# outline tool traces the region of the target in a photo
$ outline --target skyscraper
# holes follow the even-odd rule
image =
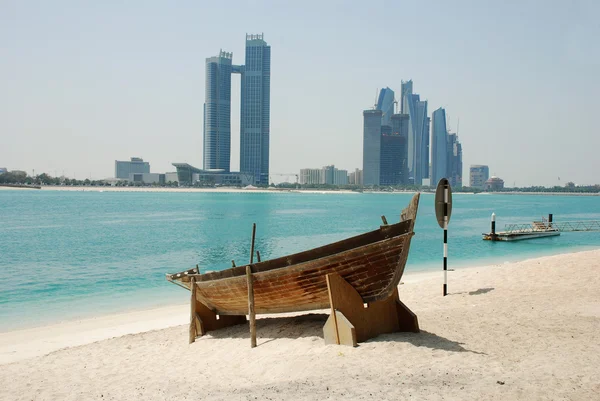
[[[268,185],[269,173],[270,114],[270,83],[271,61],[271,49],[264,40],[263,34],[257,35],[250,35],[246,34],[246,46],[245,65],[240,68],[242,74],[241,85],[240,154],[240,172],[254,175],[255,184]]]
[[[421,101],[419,94],[413,94],[413,82],[410,80],[401,83],[401,114],[409,114],[408,153],[408,163],[409,173],[416,185],[422,185],[422,179],[429,176],[428,172],[429,160],[428,152],[429,146],[429,128],[427,112],[427,101]]]
[[[431,156],[432,160],[431,185],[435,187],[441,178],[447,178],[447,145],[448,139],[445,109],[439,108],[432,113],[432,151]]]
[[[204,117],[204,134],[203,163],[204,169],[222,169],[229,173],[230,169],[230,155],[231,133],[230,127],[231,107],[231,87],[232,53],[220,51],[219,55],[206,59],[206,71]]]
[[[381,110],[365,110],[363,113],[364,122],[363,129],[363,183],[367,186],[379,185],[380,181],[380,159],[381,145],[382,127],[381,123],[383,114]]]
[[[376,107],[376,109],[382,111],[382,126],[391,126],[391,118],[394,113],[395,96],[394,91],[387,87],[383,89],[381,89]]]
[[[462,187],[462,146],[458,139],[457,134],[453,133],[448,133],[447,152],[447,177],[449,181],[451,186],[459,188]]]
[[[423,179],[429,177],[429,129],[430,122],[427,110],[428,102],[426,101],[417,100],[416,105],[417,112],[416,125],[416,134],[417,138],[415,153],[415,170],[414,177],[416,185],[421,185]],[[414,95],[418,98],[419,95]]]
[[[380,185],[398,185],[407,184],[407,148],[408,126],[408,115],[398,114],[394,114],[391,118],[392,127],[388,132],[382,129],[381,144],[380,169]]]
[[[206,86],[204,110],[204,146],[203,169],[220,169],[230,172],[231,131],[230,127],[231,111],[231,73],[241,73],[240,160],[240,172],[253,176],[252,183],[268,185],[269,169],[270,114],[270,65],[271,55],[270,48],[261,35],[246,35],[246,46],[245,65],[232,65],[232,53],[220,51],[219,55],[206,59]]]

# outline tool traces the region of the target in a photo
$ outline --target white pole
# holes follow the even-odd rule
[[[444,277],[443,292],[443,296],[447,296],[447,260],[448,254],[447,239],[448,217],[448,200],[449,196],[448,191],[449,193],[448,183],[444,187],[444,229],[443,262]]]

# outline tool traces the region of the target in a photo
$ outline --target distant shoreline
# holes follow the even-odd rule
[[[322,194],[326,193],[341,194],[349,194],[360,193],[355,191],[347,190],[295,189],[247,189],[232,187],[206,188],[182,187],[123,187],[101,186],[43,186],[40,188],[44,191],[83,192],[150,192],[181,193],[305,193]],[[23,187],[4,187],[0,186],[0,190],[4,189],[8,190],[23,189]]]
[[[235,187],[202,188],[190,187],[124,187],[100,186],[33,186],[10,184],[0,184],[0,190],[39,189],[46,191],[87,192],[145,192],[186,193],[295,193],[318,194],[358,194],[362,192],[344,189],[302,189],[274,188],[266,189],[262,188],[250,189]],[[492,195],[516,195],[565,196],[600,196],[600,193],[560,192],[518,192],[454,192],[453,195],[479,195],[483,196]],[[378,194],[411,194],[417,192],[413,190],[399,191],[379,191],[365,190],[361,193]],[[435,194],[434,190],[420,191],[424,194]]]
[[[41,189],[41,186],[24,184],[0,184],[0,189],[4,188],[13,189]]]

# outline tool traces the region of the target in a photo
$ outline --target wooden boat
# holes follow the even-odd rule
[[[364,304],[384,303],[391,299],[398,302],[397,288],[405,268],[418,208],[419,194],[416,194],[406,209],[402,211],[399,223],[388,224],[383,216],[384,224],[376,230],[317,248],[290,255],[215,272],[200,274],[198,268],[167,275],[168,280],[193,291],[192,308],[197,316],[192,315],[194,330],[197,334],[203,334],[207,331],[246,321],[245,316],[249,311],[247,265],[252,273],[254,308],[257,314],[304,311],[329,308],[333,306],[330,281],[326,276],[339,277],[360,295],[360,305],[364,310]],[[411,331],[419,331],[415,315],[408,311],[414,317]]]

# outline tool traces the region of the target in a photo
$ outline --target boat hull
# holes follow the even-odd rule
[[[403,249],[411,239],[409,234],[334,255],[324,260],[316,260],[281,269],[254,274],[254,300],[256,314],[302,311],[329,308],[329,301],[326,274],[337,273],[356,289],[366,303],[388,298],[392,294],[399,281],[403,271]],[[197,282],[197,298],[216,313],[224,315],[241,315],[247,313],[248,303],[247,281],[245,275],[222,280],[203,282]]]
[[[303,311],[329,308],[330,302],[326,278],[328,274],[337,273],[358,292],[365,303],[383,300],[392,296],[402,276],[407,259],[418,207],[419,194],[415,194],[408,208],[403,211],[400,223],[382,226],[377,230],[308,251],[250,265],[252,271],[255,312],[259,314]],[[171,275],[167,275],[167,279],[189,289],[192,276],[196,287],[196,299],[218,315],[246,315],[248,311],[248,288],[245,265],[218,272],[199,274],[196,269]]]

